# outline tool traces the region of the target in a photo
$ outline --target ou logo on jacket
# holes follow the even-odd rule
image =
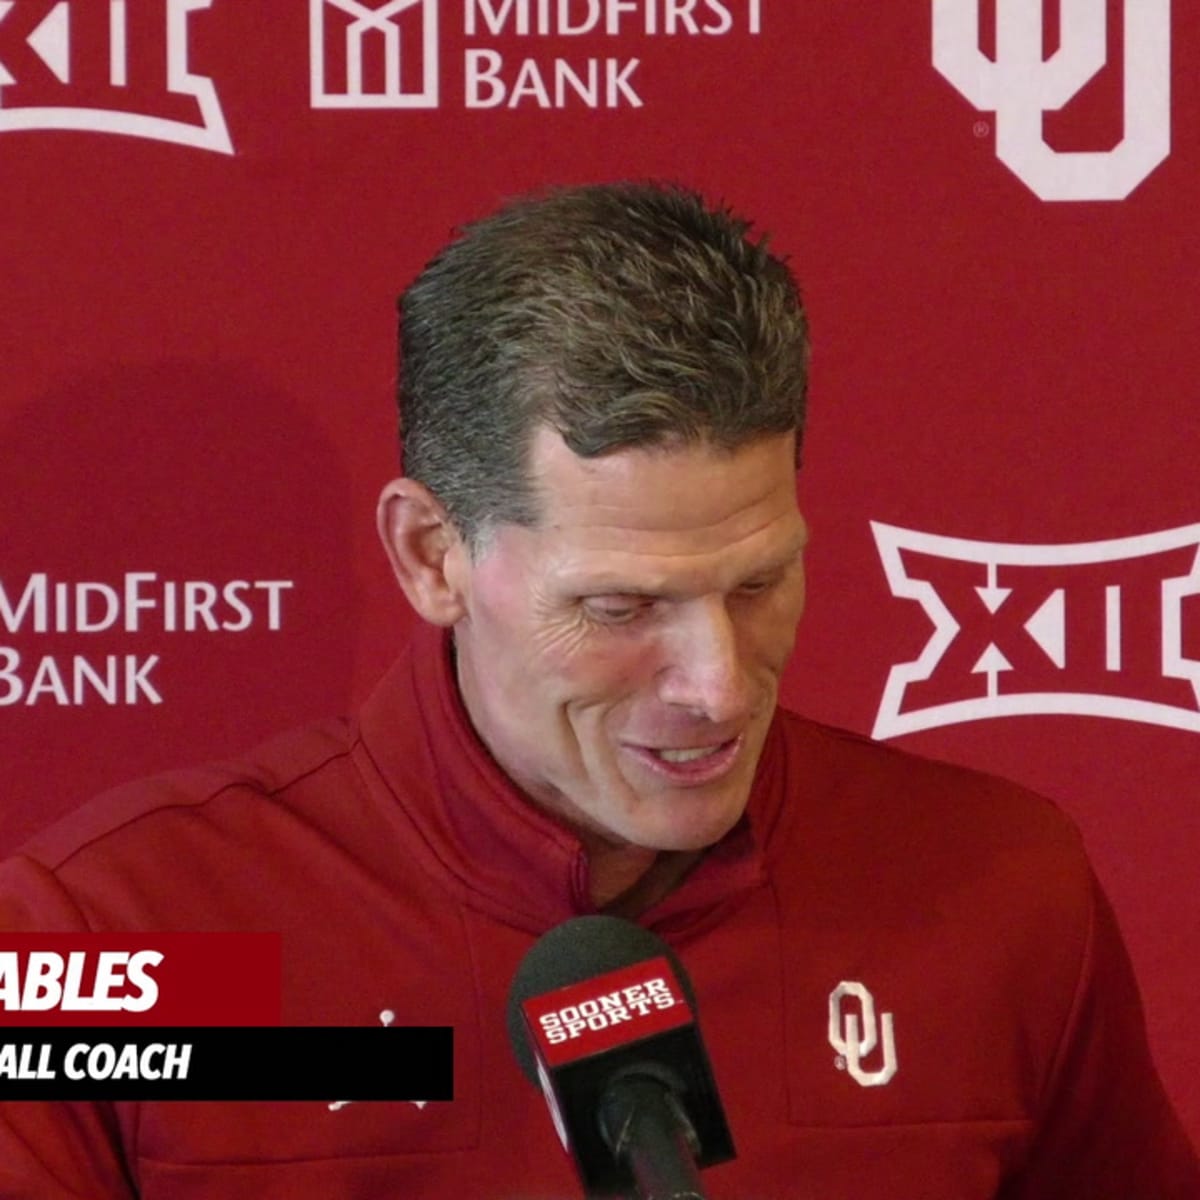
[[[1107,0],[1060,0],[1060,43],[1055,52],[1043,60],[1043,0],[996,0],[995,60],[989,59],[979,48],[980,5],[984,0],[933,0],[932,50],[934,67],[978,109],[996,113],[996,154],[1040,199],[1052,201],[1122,200],[1168,156],[1170,149],[1170,0],[1123,0],[1124,136],[1111,150],[1058,152],[1044,142],[1042,114],[1060,109],[1086,85],[1106,63],[1108,57]]]
[[[838,1052],[837,1067],[847,1071],[853,1079],[863,1087],[881,1086],[889,1082],[897,1072],[893,1014],[884,1012],[877,1022],[874,997],[861,982],[841,981],[831,993],[829,999],[829,1043]],[[864,1059],[873,1052],[882,1042],[882,1065],[874,1070],[867,1070],[862,1064]],[[843,1004],[848,996],[857,1001],[857,1005]]]

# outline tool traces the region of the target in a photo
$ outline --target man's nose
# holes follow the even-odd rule
[[[660,673],[659,696],[667,704],[690,709],[714,723],[735,721],[744,717],[749,706],[749,691],[742,667],[737,633],[723,597],[709,597],[682,605],[676,621],[672,622],[664,649],[667,662]]]

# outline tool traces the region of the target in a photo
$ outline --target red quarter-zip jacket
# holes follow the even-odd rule
[[[693,980],[706,1042],[738,1150],[737,1160],[704,1172],[711,1200],[1102,1200],[1198,1200],[1200,1171],[1150,1064],[1136,987],[1116,927],[1071,824],[1053,805],[1004,781],[914,757],[780,710],[768,735],[745,818],[666,898],[638,918],[674,946]],[[572,833],[530,804],[496,766],[474,733],[457,695],[444,634],[421,630],[354,722],[331,722],[277,738],[244,761],[175,773],[112,791],[36,839],[0,869],[0,928],[11,930],[262,930],[282,933],[285,1025],[366,1025],[390,1009],[397,1024],[452,1024],[455,1037],[454,1101],[420,1106],[410,1103],[14,1103],[0,1106],[0,1196],[12,1200],[82,1197],[158,1200],[567,1200],[581,1191],[540,1097],[515,1066],[504,1025],[507,990],[517,962],[540,933],[590,910],[587,856]]]

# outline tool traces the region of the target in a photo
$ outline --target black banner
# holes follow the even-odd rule
[[[0,1027],[0,1099],[39,1100],[358,1100],[434,1101],[453,1099],[453,1052],[451,1027],[90,1027]]]

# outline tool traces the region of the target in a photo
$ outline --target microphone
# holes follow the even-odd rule
[[[621,918],[599,915],[570,919],[545,934],[526,952],[510,987],[507,1016],[512,1049],[525,1075],[543,1090],[561,1143],[572,1158],[588,1197],[637,1197],[641,1200],[704,1200],[697,1171],[735,1157],[735,1150],[696,1019],[696,1004],[690,980],[668,945],[647,930]]]

